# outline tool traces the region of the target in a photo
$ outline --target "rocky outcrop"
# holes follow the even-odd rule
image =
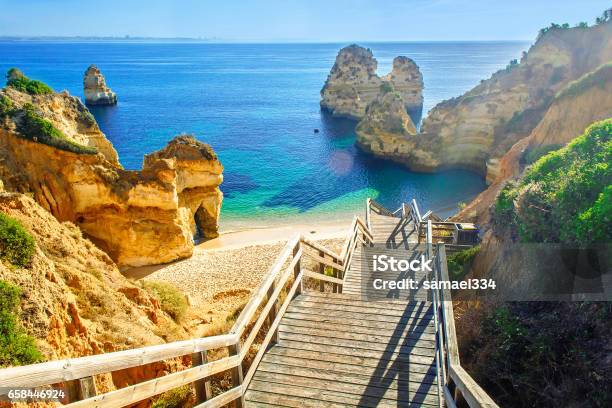
[[[358,124],[356,128],[356,143],[363,150],[372,154],[400,161],[407,156],[415,153],[414,148],[415,142],[416,128],[409,115],[407,114],[402,96],[398,92],[390,91],[378,97],[368,105],[365,116]]]
[[[69,222],[60,222],[30,198],[23,194],[0,192],[0,211],[17,220],[32,236],[36,244],[34,255],[30,263],[23,268],[10,267],[0,262],[0,279],[19,286],[23,292],[24,305],[22,320],[31,335],[37,337],[42,352],[48,359],[55,359],[94,354],[137,346],[165,342],[156,333],[157,323],[170,323],[171,319],[161,310],[158,300],[125,278],[119,271],[111,259],[82,235],[78,227]],[[187,334],[180,329],[177,333]]]
[[[394,59],[392,72],[381,79],[377,74],[377,62],[370,50],[354,44],[340,50],[333,66],[321,92],[321,107],[329,111],[336,116],[340,116],[359,119],[365,115],[367,105],[387,90],[388,84],[401,93],[407,110],[422,109],[422,92],[423,86],[422,77],[416,63],[407,57],[398,57]]]
[[[422,109],[423,101],[423,78],[418,66],[412,59],[404,56],[399,56],[393,59],[392,71],[381,79],[393,85],[393,87],[401,96],[405,106],[408,111],[418,110]]]
[[[32,199],[20,193],[0,193],[0,211],[17,220],[35,240],[34,258],[24,267],[16,267],[0,262],[0,280],[19,287],[22,293],[19,319],[29,335],[35,338],[37,347],[45,360],[79,357],[161,343],[189,337],[189,333],[162,310],[159,300],[123,276],[111,259],[91,242],[82,236],[81,229],[69,222],[60,222]],[[124,386],[126,382],[132,384],[162,375],[159,371],[171,371],[173,362],[161,362],[144,374],[136,375],[129,370],[123,370],[95,377],[98,391],[105,392]]]
[[[107,160],[115,166],[119,167],[118,155],[112,144],[101,131],[95,119],[80,99],[69,95],[67,91],[56,93],[33,95],[18,91],[10,87],[0,90],[0,97],[3,95],[17,107],[22,107],[28,104],[35,106],[42,116],[47,120],[67,138],[80,145],[96,149]]]
[[[90,65],[84,75],[84,94],[87,105],[115,105],[117,102],[117,96],[111,89],[107,87],[104,77],[96,65]]]
[[[43,98],[18,95],[14,91],[5,89],[0,96],[8,98],[12,104],[11,113],[0,121],[0,175],[7,190],[31,193],[38,203],[61,221],[74,222],[94,242],[122,267],[164,263],[191,256],[194,244],[194,235],[211,238],[216,236],[222,197],[219,185],[222,181],[222,166],[211,148],[190,136],[180,136],[171,141],[166,148],[145,157],[142,171],[126,171],[95,149],[84,149],[79,142],[84,135],[78,132],[85,126],[92,126],[96,124],[83,106],[84,114],[78,112],[76,98],[63,94]],[[50,124],[61,123],[61,128],[43,133],[39,125],[46,122]]]
[[[438,104],[423,121],[416,148],[429,151],[430,155],[422,158],[416,155],[404,163],[411,168],[433,171],[449,167],[468,168],[487,174],[487,163],[493,171],[497,171],[501,157],[518,141],[528,136],[542,119],[557,93],[569,83],[612,59],[612,23],[607,23],[588,28],[552,29],[542,35],[520,61],[509,65],[462,96]],[[430,152],[428,146],[435,146]]]

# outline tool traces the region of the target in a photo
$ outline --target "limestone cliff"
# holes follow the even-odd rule
[[[399,92],[390,91],[378,97],[368,105],[365,116],[358,124],[356,128],[356,143],[361,149],[378,156],[382,156],[399,161],[403,160],[406,156],[414,154],[416,128],[410,117],[406,112],[404,102]]]
[[[220,189],[223,167],[210,147],[189,136],[180,136],[171,141],[166,148],[145,158],[142,171],[125,171],[116,163],[116,155],[112,161],[85,138],[79,129],[96,129],[99,143],[106,140],[85,108],[76,99],[64,94],[32,96],[7,88],[0,93],[3,103],[10,106],[0,118],[0,176],[7,190],[31,193],[38,203],[61,221],[71,221],[80,227],[92,241],[105,251],[122,267],[164,263],[190,256],[193,250],[193,237],[198,232],[205,238],[215,237],[222,198]],[[85,139],[87,146],[81,144]]]
[[[416,63],[407,57],[398,57],[394,59],[392,72],[381,79],[377,74],[377,61],[370,50],[354,44],[340,50],[333,66],[321,92],[321,107],[328,110],[335,115],[359,119],[365,115],[367,105],[378,97],[385,89],[384,84],[390,85],[398,91],[404,99],[406,109],[413,110],[422,108],[422,93],[423,85],[422,76]]]
[[[508,180],[520,176],[526,165],[524,158],[530,151],[550,145],[558,147],[567,143],[582,133],[587,126],[596,121],[612,117],[612,64],[608,63],[570,83],[557,93],[542,119],[532,131],[529,136],[515,143],[489,172],[491,185],[464,208],[456,218],[461,219],[470,219],[484,225],[488,225],[489,217],[489,209],[492,205],[499,191]]]
[[[19,319],[29,335],[33,336],[45,360],[76,357],[114,351],[186,338],[189,334],[161,309],[159,301],[124,277],[110,258],[87,239],[83,238],[80,229],[70,222],[60,222],[32,199],[23,194],[2,192],[0,196],[0,211],[17,220],[33,238],[35,243],[34,254],[30,262],[24,267],[16,267],[0,261],[0,280],[8,282],[19,287],[22,292],[21,310]],[[129,370],[96,377],[98,389],[102,391],[121,386],[126,382],[134,383],[160,375],[159,370],[168,370],[168,364],[160,363],[143,376],[134,376]]]
[[[0,279],[8,281],[20,287],[24,291],[23,298],[26,303],[23,319],[29,331],[39,339],[43,354],[50,359],[92,354],[138,345],[160,343],[164,340],[155,334],[156,322],[170,318],[163,313],[155,299],[123,277],[111,259],[82,235],[78,227],[69,222],[60,222],[30,198],[23,194],[3,192],[0,196],[0,211],[18,220],[32,236],[36,244],[35,254],[30,264],[21,269],[7,266],[0,261]]]
[[[69,95],[67,91],[56,93],[33,95],[16,90],[9,86],[0,91],[0,97],[4,96],[16,106],[22,107],[28,104],[36,106],[40,114],[69,139],[80,145],[96,149],[100,153],[111,163],[115,166],[120,166],[117,153],[112,144],[101,131],[94,118],[80,99]]]
[[[430,156],[422,158],[415,156],[405,162],[410,168],[434,170],[450,167],[472,168],[486,175],[487,166],[496,167],[500,158],[519,140],[529,135],[542,118],[553,100],[556,93],[569,83],[612,59],[612,22],[587,28],[552,29],[541,36],[520,61],[509,65],[506,69],[496,72],[492,77],[461,96],[438,104],[423,121],[417,147],[427,151],[429,146],[434,146]]]
[[[111,89],[107,87],[105,79],[99,69],[94,65],[90,65],[84,75],[84,94],[87,105],[115,105],[117,102],[117,96]]]

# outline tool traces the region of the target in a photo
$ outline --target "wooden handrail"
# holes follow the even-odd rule
[[[226,347],[236,342],[236,336],[229,334],[207,337],[139,348],[71,359],[58,360],[24,366],[7,368],[0,370],[0,388],[16,388],[25,387],[29,388],[58,383],[143,365],[206,350]]]
[[[444,398],[447,407],[456,407],[458,400],[462,398],[472,408],[486,407],[494,408],[498,406],[490,397],[461,366],[453,312],[451,290],[442,285],[441,289],[433,291],[433,299],[436,328],[436,363],[438,367],[438,383],[442,388],[439,394]],[[437,244],[434,262],[434,279],[444,282],[449,280],[445,244]],[[432,241],[433,237],[432,228],[432,221],[428,220],[426,224],[426,233],[427,253],[431,255],[433,251]]]

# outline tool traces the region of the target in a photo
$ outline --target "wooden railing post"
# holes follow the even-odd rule
[[[294,267],[294,279],[297,279],[300,273],[301,269],[301,259],[298,259]],[[300,283],[296,290],[295,296],[299,295],[302,293],[303,287],[301,280]],[[301,244],[297,244],[299,245],[296,245],[293,251],[294,258],[297,254],[300,248]]]
[[[232,383],[233,387],[241,387],[243,382],[243,377],[242,362],[239,362],[238,365],[231,370]],[[229,352],[229,356],[240,355],[240,350],[241,346],[240,344],[241,340],[239,339],[236,343],[228,347]],[[245,406],[244,399],[244,392],[241,392],[241,397],[235,401],[235,405],[237,408],[241,408]]]
[[[194,387],[196,396],[196,402],[201,403],[206,401],[211,398],[212,394],[211,384],[209,379],[204,378],[199,380],[194,383]],[[207,354],[207,350],[203,350],[192,354],[192,366],[194,367],[202,365],[208,363]]]
[[[92,397],[96,396],[97,392],[93,375],[79,379],[65,382],[66,387],[65,389],[67,398],[69,402],[74,402],[86,399]]]
[[[272,294],[276,291],[276,282],[272,282],[267,294],[268,298],[268,301],[272,301],[273,303],[270,309],[268,316],[268,322],[271,327],[275,319],[277,314],[278,307],[278,303],[276,299],[272,300],[271,299]],[[277,344],[278,340],[278,332],[279,331],[275,330],[272,336],[272,342]]]
[[[319,263],[319,270],[318,272],[324,275],[325,275],[325,266],[323,263]],[[322,279],[320,282],[320,292],[324,292],[325,290],[325,283]],[[323,258],[325,257],[325,253],[323,251],[319,251],[319,256]]]

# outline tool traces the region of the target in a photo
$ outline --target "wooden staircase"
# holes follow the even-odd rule
[[[405,279],[405,274],[380,273],[374,276],[364,267],[370,247],[409,258],[423,255],[434,261],[434,271],[429,277],[423,273],[410,276],[415,279],[448,279],[444,244],[432,245],[432,220],[423,220],[415,200],[393,212],[368,199],[365,223],[355,216],[340,255],[303,237],[297,237],[288,243],[227,334],[72,359],[60,360],[0,370],[0,394],[11,388],[51,387],[66,392],[60,401],[70,407],[123,407],[154,397],[164,392],[189,384],[195,389],[196,408],[209,408],[229,405],[255,407],[440,407],[445,406],[498,407],[460,365],[450,291],[371,290],[371,279],[382,276],[390,280]],[[180,357],[191,355],[192,367],[102,394],[97,394],[95,376]],[[211,378],[220,373],[229,373],[233,387],[212,393]],[[209,360],[210,350],[217,350],[215,360]]]

